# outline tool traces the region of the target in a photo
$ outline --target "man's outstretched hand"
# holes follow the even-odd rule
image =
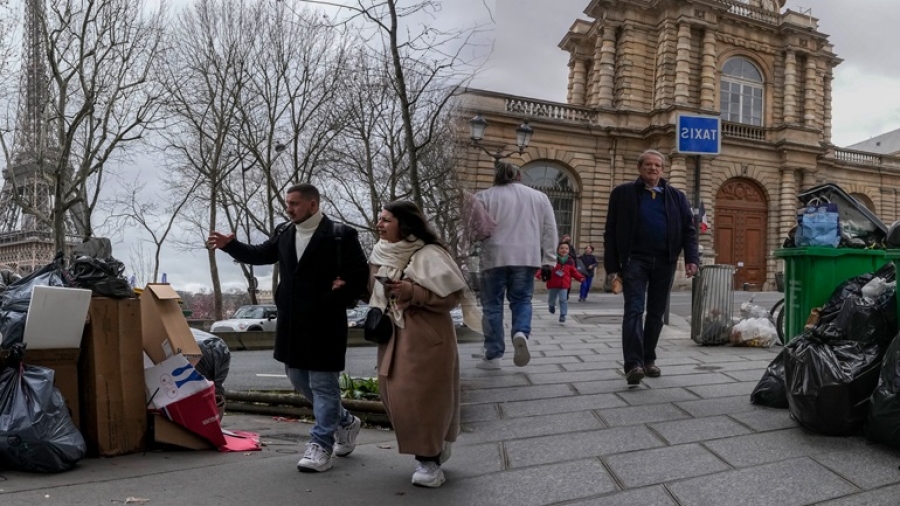
[[[210,249],[221,249],[230,242],[235,239],[235,234],[229,234],[225,235],[215,231],[210,233],[207,242],[207,247]]]

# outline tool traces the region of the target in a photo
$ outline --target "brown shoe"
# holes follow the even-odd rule
[[[647,377],[655,378],[661,376],[661,372],[660,368],[651,363],[646,365],[645,366],[645,373]]]
[[[634,367],[626,374],[626,378],[628,385],[638,385],[644,377],[645,375],[644,369],[640,367]]]

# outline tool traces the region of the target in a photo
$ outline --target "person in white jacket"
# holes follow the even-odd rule
[[[504,162],[498,162],[493,187],[477,193],[476,198],[481,202],[496,224],[492,234],[482,242],[482,265],[481,294],[485,343],[484,355],[476,367],[484,369],[499,369],[505,350],[503,319],[503,299],[507,298],[512,314],[511,331],[515,365],[520,367],[529,364],[528,339],[531,333],[532,307],[535,273],[538,268],[548,272],[554,263],[558,234],[553,208],[548,197],[543,193],[520,183],[521,174],[518,166]]]

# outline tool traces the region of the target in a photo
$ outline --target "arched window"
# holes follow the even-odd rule
[[[577,240],[574,227],[575,202],[577,194],[576,188],[573,182],[562,168],[547,162],[537,162],[525,166],[522,170],[522,183],[527,185],[546,194],[549,198],[554,211],[559,237],[568,234],[572,236],[573,242]]]
[[[736,57],[728,60],[722,69],[720,103],[721,117],[726,121],[761,126],[763,122],[763,76],[759,69],[748,59],[741,57]]]

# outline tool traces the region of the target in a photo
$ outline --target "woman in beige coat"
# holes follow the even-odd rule
[[[428,224],[422,212],[411,202],[397,201],[386,205],[380,214],[377,227],[381,239],[375,246],[369,260],[372,275],[370,307],[381,307],[394,323],[394,334],[388,343],[379,346],[378,357],[379,390],[396,435],[400,453],[414,455],[418,462],[411,482],[417,486],[438,487],[446,480],[440,466],[449,456],[449,444],[455,440],[459,432],[459,365],[456,336],[450,312],[459,302],[465,283],[462,273]]]

